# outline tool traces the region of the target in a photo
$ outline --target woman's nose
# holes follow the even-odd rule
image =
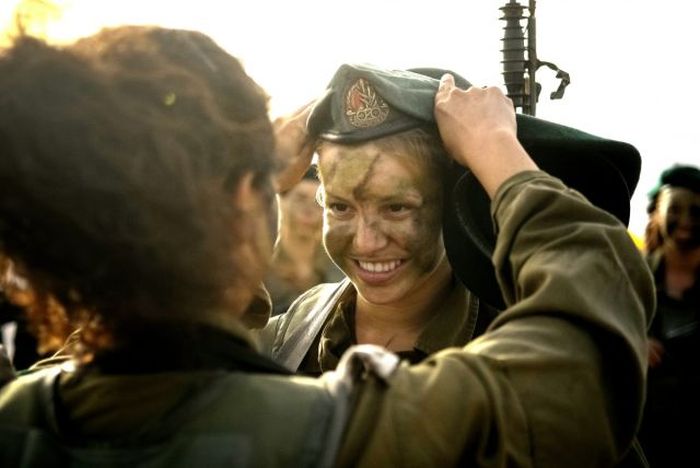
[[[361,255],[370,254],[384,248],[388,242],[388,238],[381,228],[380,224],[377,220],[367,219],[361,216],[358,221],[357,228],[353,239],[354,249],[355,253]]]

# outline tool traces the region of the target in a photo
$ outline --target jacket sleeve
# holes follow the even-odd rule
[[[461,349],[446,349],[414,368],[402,364],[387,383],[369,377],[361,387],[338,459],[338,465],[383,466],[548,466],[585,467],[614,465],[630,446],[641,414],[646,364],[646,325],[654,306],[653,282],[647,268],[623,225],[612,216],[590,205],[584,197],[541,171],[517,174],[501,187],[491,206],[498,236],[493,258],[500,284],[508,305],[483,336]]]

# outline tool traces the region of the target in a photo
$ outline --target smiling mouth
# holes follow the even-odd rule
[[[389,273],[397,269],[403,262],[403,260],[395,260],[383,262],[372,262],[357,260],[356,262],[359,267],[363,270],[370,273]]]

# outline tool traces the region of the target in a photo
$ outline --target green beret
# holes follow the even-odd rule
[[[345,65],[340,67],[331,81],[325,95],[317,101],[307,123],[308,131],[324,140],[341,143],[352,143],[370,140],[404,131],[434,122],[433,114],[434,100],[438,82],[433,78],[409,71],[383,69],[366,65]]]
[[[307,121],[307,129],[313,137],[340,144],[349,144],[376,139],[419,127],[435,127],[434,100],[441,76],[446,73],[452,74],[458,87],[466,89],[472,85],[465,79],[452,71],[433,68],[417,68],[409,70],[391,70],[365,64],[360,65],[344,64],[336,72],[322,96],[318,99]],[[592,203],[614,215],[626,226],[630,213],[630,199],[637,185],[641,166],[639,152],[630,144],[603,138],[568,127],[517,113],[517,135],[520,142],[541,170],[561,179],[566,185],[579,191]],[[448,257],[455,273],[467,287],[488,303],[500,309],[505,305],[497,283],[491,257],[495,244],[495,235],[490,212],[490,198],[470,171],[454,163],[455,169],[444,183],[448,195],[444,208],[442,229]]]
[[[694,166],[677,164],[663,171],[655,187],[648,194],[649,198],[654,199],[657,197],[660,190],[663,186],[667,186],[685,188],[695,192],[700,193],[700,169]]]

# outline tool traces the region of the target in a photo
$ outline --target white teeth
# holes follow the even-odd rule
[[[394,260],[387,262],[374,262],[358,261],[361,268],[370,272],[375,272],[382,273],[391,271],[397,268],[401,264],[401,260]]]

